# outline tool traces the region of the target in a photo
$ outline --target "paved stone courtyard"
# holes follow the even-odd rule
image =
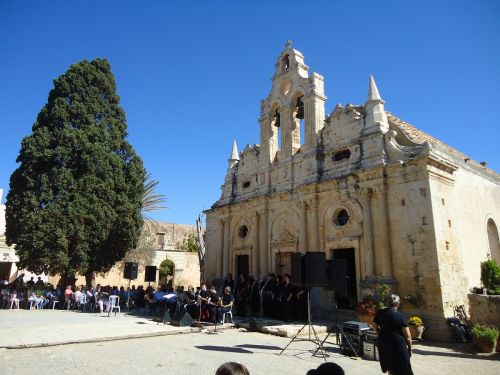
[[[295,341],[281,356],[277,355],[290,340],[289,338],[250,332],[242,332],[227,325],[218,335],[202,333],[197,330],[160,325],[145,318],[122,314],[115,318],[97,314],[85,314],[63,311],[16,311],[0,310],[0,374],[29,374],[43,372],[62,374],[85,374],[111,371],[116,374],[213,374],[220,364],[227,361],[237,361],[246,365],[252,374],[303,374],[322,363],[323,358],[310,355],[315,345],[307,341]],[[415,374],[472,374],[491,375],[500,373],[500,355],[478,355],[471,353],[469,345],[445,345],[433,343],[420,343],[415,346],[412,361]],[[381,374],[378,362],[350,358],[341,354],[333,342],[326,345],[328,353],[327,360],[335,362],[342,366],[348,374]],[[7,343],[12,344],[16,340],[23,345],[45,345],[57,342],[76,342],[71,344],[17,349],[6,349]],[[135,335],[143,338],[124,339]],[[111,341],[100,341],[102,337]]]

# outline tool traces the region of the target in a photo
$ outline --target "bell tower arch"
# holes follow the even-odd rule
[[[292,48],[292,42],[288,41],[275,63],[275,72],[272,78],[272,88],[267,98],[261,102],[261,111],[259,120],[260,126],[261,167],[265,167],[277,160],[277,152],[280,148],[279,160],[284,160],[290,157],[300,150],[304,151],[315,148],[317,144],[317,135],[324,125],[325,115],[325,109],[324,80],[322,76],[316,73],[309,74],[309,67],[305,65],[302,53]],[[281,144],[278,144],[279,132],[281,136]],[[305,139],[300,139],[303,132]],[[301,125],[305,128],[301,131]]]

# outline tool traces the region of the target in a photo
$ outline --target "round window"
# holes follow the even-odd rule
[[[349,220],[349,214],[346,209],[342,209],[338,210],[334,218],[334,223],[338,226],[343,226],[347,224]]]
[[[238,231],[238,234],[240,238],[245,238],[247,236],[248,232],[248,227],[245,225],[244,225],[240,227]]]

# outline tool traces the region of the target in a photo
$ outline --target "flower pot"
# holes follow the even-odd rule
[[[374,315],[362,314],[358,314],[358,319],[360,322],[367,323],[369,325],[371,325],[373,323]]]
[[[411,335],[412,339],[419,340],[423,339],[422,338],[422,335],[424,331],[425,327],[424,326],[420,326],[410,325],[409,328]]]
[[[484,340],[480,340],[475,337],[473,337],[473,343],[480,353],[491,353],[495,351],[496,347],[496,342],[489,342]]]

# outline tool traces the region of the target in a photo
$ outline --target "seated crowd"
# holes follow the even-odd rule
[[[246,277],[242,274],[236,283],[232,278],[232,274],[228,274],[218,291],[215,284],[203,284],[195,289],[191,284],[186,289],[180,285],[174,290],[169,286],[161,286],[157,288],[131,285],[131,287],[103,286],[98,284],[95,288],[91,286],[59,285],[55,286],[44,282],[39,278],[36,282],[32,279],[25,283],[20,280],[13,284],[2,283],[0,308],[28,308],[35,309],[54,308],[72,310],[107,312],[110,308],[110,296],[117,296],[116,302],[121,308],[138,309],[152,315],[161,316],[167,309],[172,314],[177,310],[185,310],[196,320],[222,322],[225,314],[230,312],[238,317],[257,317],[262,314],[266,317],[287,321],[296,320],[306,321],[307,317],[307,297],[305,289],[296,287],[291,284],[289,275],[279,275],[269,274],[259,282],[251,276]]]

